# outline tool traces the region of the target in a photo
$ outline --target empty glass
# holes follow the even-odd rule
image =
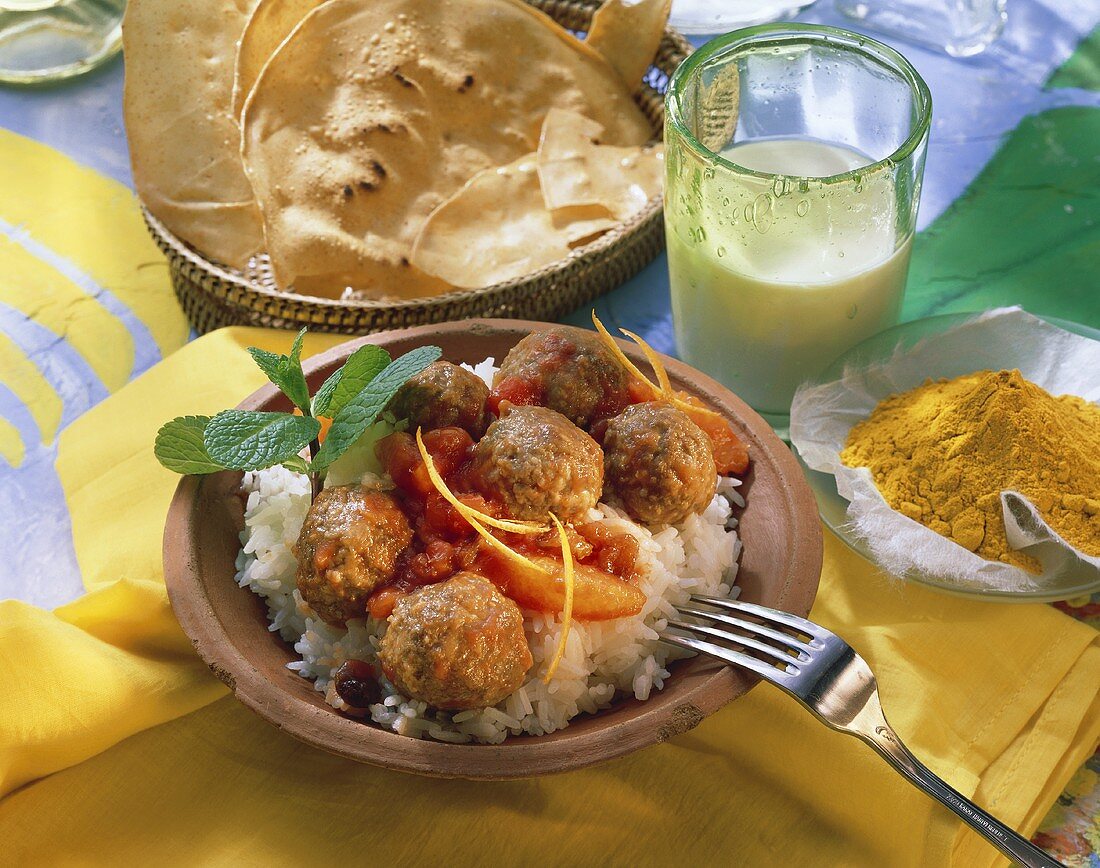
[[[817,0],[673,0],[669,24],[682,32],[690,34],[709,34],[722,33],[752,25],[790,19],[802,9],[811,5]]]
[[[0,0],[0,82],[23,84],[41,84],[78,75],[95,67],[112,56],[121,46],[121,26],[126,0]]]
[[[1001,34],[1006,18],[1006,0],[836,0],[836,9],[861,26],[934,48],[956,57],[972,56],[985,50]]]

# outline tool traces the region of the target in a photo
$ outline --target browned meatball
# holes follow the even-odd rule
[[[484,381],[470,371],[445,361],[437,361],[409,379],[397,392],[387,408],[398,419],[408,419],[410,430],[414,431],[419,427],[428,430],[453,426],[463,428],[477,440],[485,431],[488,423],[486,407],[489,391]]]
[[[545,332],[532,333],[516,344],[508,354],[494,378],[493,397],[497,403],[506,400],[513,403],[542,405],[560,413],[586,431],[594,422],[614,416],[630,403],[628,374],[619,361],[593,333],[577,328],[560,326]]]
[[[632,517],[646,525],[674,524],[705,510],[715,493],[717,476],[710,438],[684,412],[670,405],[654,403],[632,405],[609,422],[603,443],[606,465],[606,482],[609,493],[622,504]]]
[[[389,494],[354,485],[332,487],[321,491],[310,506],[295,548],[298,563],[297,586],[303,598],[322,620],[340,627],[349,619],[366,617],[368,598],[373,591],[393,578],[397,557],[412,541],[413,533],[408,520],[393,497]]]
[[[406,695],[441,709],[471,709],[495,705],[517,689],[533,662],[524,633],[522,615],[517,605],[498,591],[490,581],[471,572],[461,572],[441,583],[426,586],[397,601],[380,648],[380,659],[386,675]]]
[[[550,511],[564,520],[583,518],[585,513],[597,503],[603,486],[603,455],[595,441],[560,414],[547,408],[532,406],[513,406],[502,417],[491,424],[486,434],[475,447],[470,477],[474,485],[487,497],[502,503],[513,518],[545,521]]]

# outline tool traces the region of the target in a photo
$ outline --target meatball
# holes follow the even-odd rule
[[[419,427],[428,430],[454,426],[465,430],[476,439],[483,435],[488,423],[486,406],[490,390],[478,376],[463,368],[445,361],[437,361],[406,381],[391,400],[387,408],[397,419],[408,419],[410,428],[413,432]]]
[[[486,579],[471,572],[461,572],[441,583],[425,586],[397,601],[378,654],[385,673],[404,694],[441,709],[471,709],[495,705],[517,689],[533,662],[524,633],[522,615],[517,605]]]
[[[644,403],[631,406],[609,422],[603,443],[606,466],[606,483],[610,495],[622,504],[634,519],[649,525],[678,523],[690,515],[703,512],[715,494],[717,474],[710,438],[684,412],[670,405],[655,403]]]
[[[512,518],[544,521],[551,511],[563,520],[579,519],[597,503],[603,486],[603,454],[594,440],[559,413],[543,407],[529,406],[512,406],[502,417],[491,424],[486,434],[475,447],[470,472],[472,484],[484,495],[503,504]]]
[[[368,599],[373,590],[393,579],[398,555],[411,544],[413,533],[409,522],[392,495],[357,485],[327,488],[318,494],[309,509],[295,548],[298,563],[297,586],[303,598],[322,620],[340,627],[349,619],[366,617]]]
[[[562,326],[529,335],[516,344],[507,355],[494,379],[494,398],[498,402],[505,400],[520,404],[537,404],[555,410],[583,429],[589,430],[596,421],[614,416],[630,403],[629,387],[630,376],[619,361],[595,334],[581,329]]]

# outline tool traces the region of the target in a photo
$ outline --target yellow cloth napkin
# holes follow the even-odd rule
[[[234,328],[191,343],[65,430],[57,464],[71,508],[75,547],[89,593],[52,614],[18,603],[0,603],[0,793],[0,838],[5,856],[20,864],[309,864],[331,861],[605,863],[698,863],[902,866],[1003,864],[997,853],[893,772],[867,746],[825,728],[779,691],[763,685],[673,741],[591,769],[535,780],[483,783],[416,778],[348,762],[303,746],[242,708],[192,655],[167,606],[160,563],[161,524],[177,478],[157,466],[150,449],[157,425],[176,414],[210,412],[233,404],[262,380],[243,348],[250,344],[286,350],[288,335]],[[892,582],[827,534],[825,564],[813,618],[842,634],[868,659],[879,678],[884,708],[899,734],[930,767],[1011,824],[1029,834],[1100,735],[1100,646],[1096,632],[1044,605],[988,605]],[[306,348],[314,353],[335,341],[316,337]]]

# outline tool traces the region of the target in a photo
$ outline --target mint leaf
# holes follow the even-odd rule
[[[325,469],[349,448],[378,417],[397,391],[408,379],[421,371],[441,356],[440,347],[426,346],[411,351],[391,362],[336,414],[323,445],[311,464],[311,469],[316,471]]]
[[[254,360],[270,381],[278,387],[303,413],[308,415],[310,402],[308,388],[301,365],[300,356],[306,330],[304,327],[295,338],[290,355],[286,356],[250,346],[248,351]]]
[[[203,443],[212,459],[230,469],[243,470],[258,470],[292,459],[316,437],[321,426],[313,417],[292,415],[288,413],[227,410],[216,415],[207,423],[203,436]]]
[[[226,468],[212,459],[204,446],[204,432],[210,420],[209,416],[188,416],[177,418],[163,425],[157,433],[154,448],[155,455],[160,463],[169,470],[183,474],[207,474],[217,472]]]
[[[332,395],[343,378],[343,365],[332,373],[323,383],[312,398],[312,415],[317,416],[328,416]]]
[[[304,474],[309,472],[308,462],[298,454],[281,462],[282,466],[292,471]]]
[[[310,398],[308,386],[301,363],[301,352],[307,329],[303,327],[296,336],[286,364],[285,379],[281,387],[284,392],[305,415],[310,415]]]
[[[280,354],[274,353],[255,347],[249,347],[248,352],[270,381],[278,385],[278,381],[281,377],[284,357]]]
[[[313,414],[334,417],[349,401],[360,393],[391,361],[389,353],[383,348],[373,345],[367,344],[357,350],[348,358],[343,366],[332,374],[322,385],[313,399]]]
[[[300,357],[304,339],[307,331],[307,327],[303,327],[298,333],[293,341],[291,351],[288,358],[293,361],[300,362]]]

